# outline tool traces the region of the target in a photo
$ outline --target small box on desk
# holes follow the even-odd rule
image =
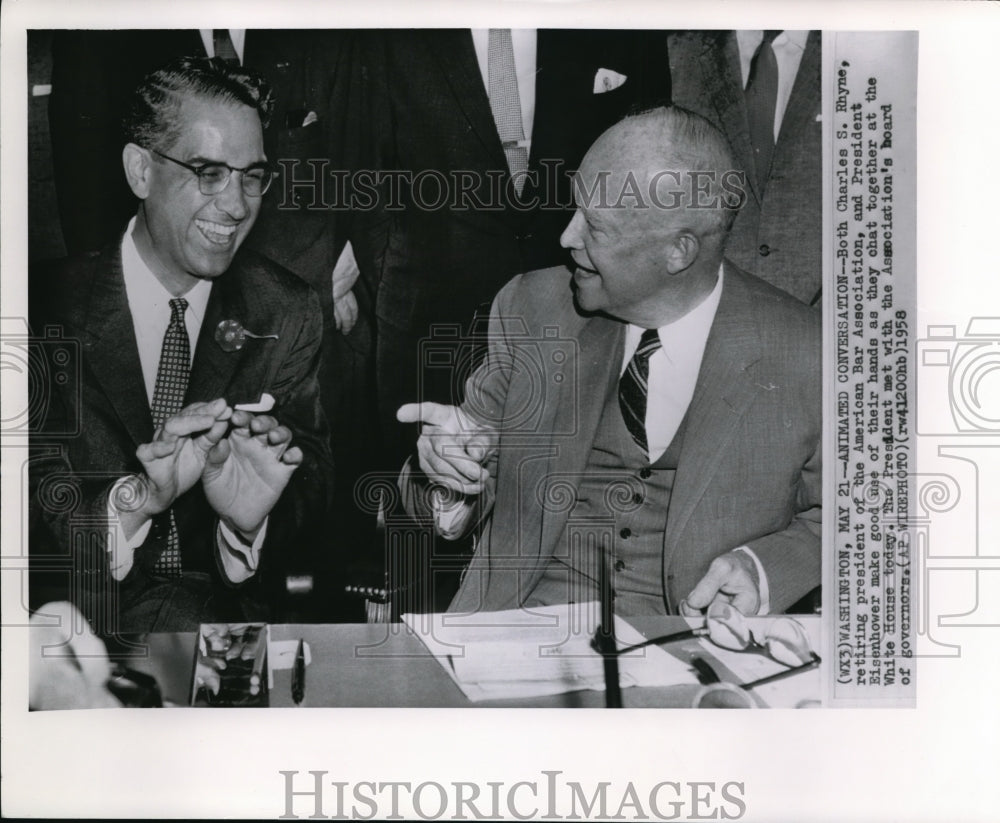
[[[199,630],[195,653],[195,663],[191,689],[191,705],[197,707],[265,707],[269,705],[268,663],[267,658],[269,627],[263,623],[219,624],[202,624]]]

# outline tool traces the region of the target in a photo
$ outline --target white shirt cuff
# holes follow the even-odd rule
[[[431,506],[433,513],[436,532],[446,540],[454,540],[462,536],[466,531],[469,525],[470,518],[475,514],[476,497],[467,497],[442,486],[434,486],[430,492]]]
[[[130,539],[126,538],[114,501],[121,498],[124,493],[120,491],[124,484],[134,479],[131,475],[119,479],[113,486],[108,496],[107,512],[108,522],[108,530],[106,547],[110,572],[113,579],[117,581],[123,580],[131,570],[134,562],[134,551],[145,542],[152,525],[152,519],[147,520]]]
[[[266,518],[252,544],[248,544],[220,520],[217,535],[217,542],[221,564],[230,582],[235,583],[241,583],[249,579],[256,573],[259,563],[260,550],[266,537],[267,526],[268,522]]]
[[[740,546],[735,550],[744,552],[751,557],[758,573],[760,605],[758,609],[757,614],[762,616],[770,614],[770,608],[769,587],[767,577],[762,564],[756,554],[747,546]]]

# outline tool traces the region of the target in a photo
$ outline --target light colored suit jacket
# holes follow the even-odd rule
[[[769,580],[772,611],[782,611],[820,583],[821,427],[821,330],[819,314],[727,262],[722,297],[707,343],[687,421],[663,541],[663,583],[668,610],[675,611],[716,557],[740,545],[748,545],[760,559]],[[491,467],[491,484],[482,501],[493,509],[451,609],[464,611],[510,609],[523,602],[540,578],[568,522],[575,491],[587,463],[608,386],[619,377],[626,325],[601,315],[582,316],[573,305],[569,270],[560,267],[517,276],[499,293],[492,310],[488,359],[469,379],[463,409],[500,429],[499,450]]]

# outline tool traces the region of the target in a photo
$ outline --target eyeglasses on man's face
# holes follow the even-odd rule
[[[204,195],[216,195],[225,190],[234,171],[239,173],[244,194],[250,197],[260,197],[268,190],[277,174],[262,163],[243,168],[233,167],[223,163],[210,163],[196,166],[188,164],[152,148],[152,152],[160,157],[186,169],[196,175],[200,192]]]

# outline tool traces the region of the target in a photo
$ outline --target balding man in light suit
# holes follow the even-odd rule
[[[673,106],[627,118],[600,136],[582,163],[576,186],[577,209],[561,240],[574,259],[574,269],[554,268],[515,277],[494,301],[487,362],[470,378],[461,408],[424,403],[400,408],[400,419],[425,423],[418,443],[419,467],[407,463],[400,481],[409,508],[434,519],[439,531],[453,535],[479,525],[480,541],[451,609],[464,611],[493,610],[597,599],[597,561],[610,563],[619,614],[696,613],[720,599],[749,614],[783,611],[820,583],[821,421],[820,318],[816,312],[724,260],[725,243],[745,187],[722,134],[700,116]]]

